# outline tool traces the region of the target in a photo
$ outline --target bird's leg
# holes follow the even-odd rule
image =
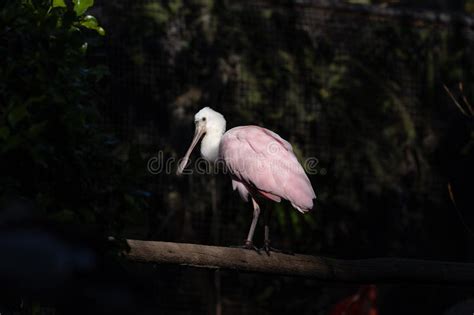
[[[271,247],[270,242],[269,232],[270,218],[273,210],[271,207],[267,207],[264,218],[264,234],[265,232],[264,239],[264,249],[268,256],[270,255],[270,251],[291,255],[293,255],[293,252],[281,250]]]
[[[256,227],[260,213],[260,208],[254,198],[252,198],[253,208],[254,208],[252,221],[248,235],[247,239],[245,241],[244,245],[240,246],[230,246],[236,248],[240,248],[254,250],[259,254],[260,254],[260,250],[253,244],[253,238]]]
[[[264,249],[267,254],[268,255],[269,255],[270,249],[269,227],[269,223],[271,215],[272,209],[271,207],[267,207],[264,218]]]
[[[252,198],[253,207],[254,209],[253,213],[253,217],[248,236],[245,242],[244,248],[251,249],[255,249],[258,253],[259,251],[253,244],[253,238],[256,227],[260,213],[260,208],[254,198]]]

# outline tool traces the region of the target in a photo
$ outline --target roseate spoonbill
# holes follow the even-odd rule
[[[198,142],[203,137],[200,148],[201,154],[206,160],[213,163],[222,160],[231,174],[233,189],[238,191],[243,200],[248,201],[250,195],[253,205],[253,218],[244,248],[258,250],[253,244],[253,237],[260,212],[260,207],[256,199],[260,197],[278,202],[285,199],[291,202],[292,206],[300,212],[305,213],[313,208],[313,200],[316,196],[308,178],[293,152],[291,144],[272,131],[258,126],[243,126],[232,128],[226,132],[226,122],[223,115],[206,106],[195,115],[195,132],[193,140],[184,157],[178,166],[177,175],[181,174],[188,163],[190,154]],[[264,248],[267,254],[271,251],[269,235],[269,215],[265,215],[265,235]]]

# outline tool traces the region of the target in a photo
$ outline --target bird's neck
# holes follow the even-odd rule
[[[201,145],[201,154],[206,160],[210,162],[214,162],[218,159],[219,155],[219,148],[222,137],[225,130],[216,130],[214,131],[208,131],[202,140]]]

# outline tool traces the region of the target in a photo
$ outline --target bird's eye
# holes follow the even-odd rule
[[[206,121],[206,117],[204,117],[203,116],[202,121]]]

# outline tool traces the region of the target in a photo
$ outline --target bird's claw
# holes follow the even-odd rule
[[[282,250],[274,248],[270,246],[270,241],[268,240],[266,240],[263,248],[262,249],[266,252],[269,257],[271,252],[279,253],[289,255],[294,255],[294,253],[290,251]]]
[[[250,241],[246,240],[244,245],[243,246],[244,249],[253,250],[254,250],[259,254],[260,254],[260,250],[254,245],[252,241]]]

